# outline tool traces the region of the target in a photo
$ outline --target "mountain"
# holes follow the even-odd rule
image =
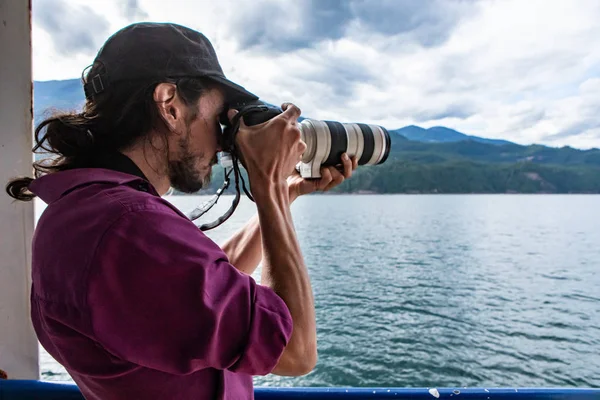
[[[42,81],[34,81],[34,114],[36,124],[40,122],[48,108],[53,108],[61,110],[67,110],[80,109],[85,101],[82,87],[80,79],[72,79],[68,80]],[[468,135],[446,127],[434,127],[426,129],[414,125],[410,125],[402,128],[388,131],[392,134],[398,135],[413,141],[432,143],[441,143],[467,141],[472,141],[497,145],[513,144],[507,140],[491,139]],[[302,116],[300,120],[305,119]]]
[[[400,135],[410,140],[415,141],[431,143],[457,142],[470,140],[472,141],[497,145],[513,144],[511,142],[499,139],[491,139],[468,135],[449,128],[439,126],[426,129],[415,125],[411,125],[403,128],[397,129],[389,132]]]
[[[365,167],[356,170],[353,177],[332,190],[335,193],[369,193],[462,194],[481,193],[485,194],[500,193],[538,193],[559,194],[579,193],[600,194],[600,168],[591,166],[568,166],[548,164],[518,163],[490,163],[455,160],[424,163],[396,158],[388,161],[385,166]]]
[[[358,168],[352,178],[334,189],[333,193],[600,193],[600,149],[581,150],[566,146],[559,148],[537,145],[526,146],[499,139],[490,139],[468,135],[446,127],[423,128],[413,125],[389,131],[392,137],[392,147],[387,163],[377,166],[366,166]],[[80,79],[62,81],[34,82],[34,115],[36,124],[40,122],[46,108],[53,107],[62,110],[79,110],[84,100]],[[222,168],[215,168],[211,185],[204,193],[214,193],[223,181]],[[227,191],[232,193],[234,184]]]
[[[39,122],[47,108],[51,107],[65,110],[76,109],[81,108],[85,100],[80,79],[71,79],[69,80],[47,81],[38,81],[34,82],[34,105],[35,123]],[[440,143],[466,141],[469,140],[478,142],[498,145],[511,144],[509,141],[497,139],[490,139],[467,135],[452,129],[444,127],[433,127],[427,129],[412,125],[389,131],[390,133],[402,136],[410,140],[414,141],[430,143]],[[301,121],[305,117],[300,117]]]
[[[65,80],[45,81],[41,82],[37,81],[34,82],[34,118],[36,124],[41,121],[45,113],[50,112],[52,108],[60,110],[74,110],[81,109],[84,103],[85,99],[82,86],[80,79]]]

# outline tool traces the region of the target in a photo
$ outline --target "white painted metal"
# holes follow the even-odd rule
[[[32,96],[31,27],[30,2],[26,0],[0,0],[0,180],[2,191],[0,195],[0,369],[6,371],[9,378],[30,379],[39,379],[38,354],[38,342],[30,321],[29,305],[31,253],[31,242],[34,226],[34,203],[13,202],[5,193],[4,188],[9,178],[16,176],[32,176],[32,116],[31,112]]]

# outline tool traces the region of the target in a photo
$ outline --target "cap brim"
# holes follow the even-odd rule
[[[244,101],[251,101],[258,100],[259,97],[248,91],[244,88],[236,83],[232,82],[225,78],[220,76],[216,76],[208,76],[210,79],[221,84],[225,92],[225,98],[227,102]]]

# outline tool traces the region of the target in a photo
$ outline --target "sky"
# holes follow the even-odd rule
[[[201,31],[211,40],[227,77],[274,105],[289,101],[301,107],[304,116],[321,119],[379,124],[391,130],[412,124],[424,127],[445,126],[472,135],[510,140],[522,144],[538,143],[553,146],[568,146],[585,149],[600,146],[600,0],[218,0],[33,0],[33,73],[35,81],[79,78],[109,36],[128,24],[141,21],[174,22]]]

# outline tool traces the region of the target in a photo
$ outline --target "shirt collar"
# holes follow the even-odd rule
[[[111,152],[113,153],[104,154],[100,156],[89,159],[89,166],[97,168],[103,168],[125,173],[133,175],[145,180],[148,181],[148,180],[139,167],[127,156],[120,152]]]
[[[133,161],[121,153],[116,153],[109,155],[87,160],[85,166],[68,170],[47,174],[34,180],[29,186],[29,190],[38,196],[46,203],[48,204],[57,200],[67,193],[79,187],[95,183],[112,183],[118,185],[129,185],[138,190],[150,193],[154,195],[159,196],[156,191],[146,178],[142,172]]]

